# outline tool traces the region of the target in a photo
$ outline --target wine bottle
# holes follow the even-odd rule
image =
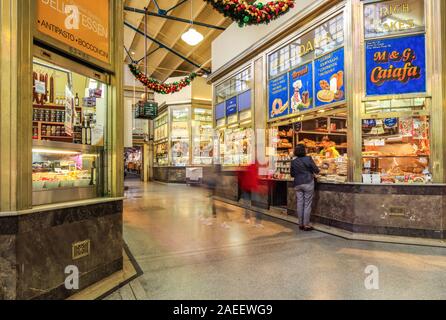
[[[87,122],[87,143],[88,145],[92,145],[92,134],[91,123],[90,116]]]
[[[87,144],[87,128],[85,122],[85,120],[86,122],[85,117],[82,122],[82,144],[85,145]]]
[[[79,98],[78,93],[76,93],[75,100],[75,107],[79,107]]]

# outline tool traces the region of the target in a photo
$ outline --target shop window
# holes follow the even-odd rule
[[[171,113],[171,157],[173,166],[184,166],[189,165],[189,151],[190,147],[189,122],[189,108],[185,107],[181,107],[177,108],[172,108]]]
[[[72,71],[72,67],[63,67],[35,58],[33,64],[33,150],[32,174],[33,184],[33,205],[39,205],[57,201],[79,200],[75,197],[92,198],[103,195],[105,177],[101,166],[105,143],[105,132],[108,107],[107,90],[107,84]]]
[[[279,64],[278,69],[279,73],[281,73],[289,70],[290,68],[290,57],[289,46],[287,46],[279,50]]]
[[[167,112],[156,119],[154,125],[154,139],[155,145],[154,143],[155,155],[155,165],[160,166],[167,166],[168,164],[169,153],[168,152],[168,117]]]
[[[315,37],[316,57],[320,56],[333,50],[340,46],[342,46],[344,42],[344,18],[342,14],[336,17],[321,25],[315,29]]]
[[[253,129],[241,127],[239,128],[221,130],[219,134],[220,148],[221,163],[225,166],[245,166],[251,164],[253,161],[253,151],[252,147],[253,137]]]
[[[212,110],[205,108],[193,108],[192,135],[192,147],[193,151],[192,158],[192,165],[211,165],[213,160],[213,137],[212,114]]]
[[[299,144],[305,145],[308,155],[312,157],[320,169],[321,173],[319,179],[320,182],[344,183],[347,181],[348,166],[347,147],[347,119],[345,113],[340,112],[334,115],[323,117],[312,118],[291,124],[272,127],[269,134],[270,146],[268,153],[272,158],[270,162],[275,166],[272,169],[272,178],[276,180],[292,180],[290,173],[291,162],[294,157],[294,149]]]
[[[279,54],[277,51],[269,56],[269,75],[270,77],[274,77],[279,74]]]
[[[423,184],[432,182],[431,166],[430,161],[431,152],[430,147],[430,130],[429,117],[425,116],[403,116],[396,118],[372,119],[364,119],[362,124],[363,138],[363,182],[366,183],[378,184],[415,183]]]

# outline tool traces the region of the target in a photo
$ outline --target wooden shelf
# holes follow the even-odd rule
[[[73,137],[67,136],[43,136],[40,138],[45,139],[65,139],[63,140],[69,139],[73,140]]]
[[[65,125],[65,123],[63,122],[55,122],[39,121],[33,121],[33,123],[49,124],[52,125]]]
[[[348,134],[346,133],[332,133],[328,132],[310,131],[300,131],[296,133],[299,134],[307,134],[320,135],[324,135],[341,136],[345,136]]]
[[[378,156],[362,156],[363,158],[372,159],[389,158],[430,158],[430,156],[428,155],[415,155],[399,156],[395,156],[385,155],[381,156],[377,155]]]
[[[65,110],[65,105],[47,104],[42,105],[40,104],[33,104],[33,108],[48,109]],[[79,110],[83,109],[80,107],[75,107],[75,109]]]

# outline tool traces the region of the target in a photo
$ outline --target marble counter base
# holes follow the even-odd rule
[[[167,183],[180,183],[182,184],[187,183],[186,174],[186,167],[153,167],[153,178],[155,181]],[[203,183],[206,183],[209,178],[212,177],[213,171],[213,167],[208,166],[203,167]],[[191,168],[195,168],[192,165]]]
[[[239,201],[241,192],[240,193],[237,174],[236,172],[225,172],[220,175],[217,181],[215,193],[217,196],[228,199],[232,201]]]
[[[437,239],[445,239],[446,235],[444,224],[446,217],[446,186],[392,186],[338,185],[318,184],[315,196],[312,221],[356,233],[417,237]],[[288,213],[296,215],[296,198],[294,189],[289,184],[288,195]]]
[[[80,290],[122,269],[122,250],[123,246],[122,225],[123,201],[119,201],[46,211],[12,217],[0,218],[0,225],[4,226],[0,235],[0,280],[2,285],[0,289],[0,295],[7,299],[63,299],[77,292],[66,290],[64,285],[66,276],[65,271],[66,266],[75,266],[79,269],[80,277]],[[90,255],[73,261],[72,250],[72,244],[87,240],[91,242]]]

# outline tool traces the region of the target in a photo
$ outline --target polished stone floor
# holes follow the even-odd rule
[[[446,249],[416,246],[352,241],[317,232],[303,233],[293,224],[271,218],[263,220],[263,228],[246,222],[241,209],[220,203],[216,222],[210,216],[210,201],[205,190],[194,187],[150,183],[128,182],[129,189],[126,194],[124,220],[124,234],[125,240],[144,274],[111,295],[106,299],[209,299],[213,300],[230,299],[446,299]],[[380,289],[368,290],[365,284],[367,275],[365,271],[368,266],[376,266],[380,277],[372,277]]]

